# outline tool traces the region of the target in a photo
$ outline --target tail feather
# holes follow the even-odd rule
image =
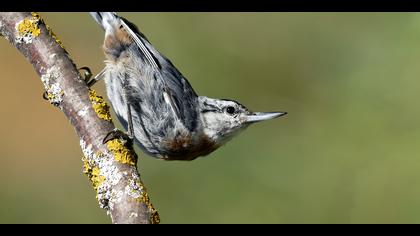
[[[115,12],[90,12],[90,14],[99,25],[105,30],[110,26],[118,22],[119,22],[120,18]]]

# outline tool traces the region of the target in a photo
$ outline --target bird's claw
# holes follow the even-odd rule
[[[124,142],[128,145],[126,146],[132,147],[133,143],[133,137],[132,137],[126,133],[120,130],[116,129],[115,129],[110,132],[104,137],[103,142],[105,144],[109,141],[115,139],[117,139],[124,140]]]
[[[85,78],[83,78],[89,88],[96,82],[94,79],[91,79],[93,74],[92,73],[90,68],[88,67],[82,67],[77,70],[82,71],[84,72],[82,73],[84,77]]]
[[[49,100],[48,97],[48,93],[45,91],[42,96],[44,100]]]
[[[82,73],[84,77],[85,78],[83,78],[89,88],[96,82],[94,79],[91,79],[92,75],[91,71],[89,67],[82,67],[78,69],[79,71],[83,70],[84,72]],[[45,91],[42,96],[44,100],[49,100],[48,97],[48,93]]]

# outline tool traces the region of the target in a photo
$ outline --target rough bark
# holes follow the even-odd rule
[[[6,12],[0,12],[0,34],[8,40],[34,67],[44,85],[50,103],[59,108],[68,119],[78,135],[83,153],[84,172],[89,177],[96,192],[100,207],[105,209],[110,216],[113,223],[159,223],[159,217],[157,212],[151,204],[145,188],[141,181],[137,168],[137,156],[131,147],[126,147],[123,140],[115,139],[103,144],[102,139],[115,128],[109,113],[109,107],[95,91],[89,89],[60,41],[37,13]]]

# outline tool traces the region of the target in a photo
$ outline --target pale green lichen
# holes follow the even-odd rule
[[[102,161],[106,161],[106,158],[102,159],[103,154],[99,152],[94,153],[93,149],[91,144],[87,145],[85,141],[82,138],[80,141],[80,145],[85,156],[82,158],[83,164],[83,173],[87,175],[88,179],[91,181],[93,187],[96,192],[96,198],[101,208],[108,210],[109,194],[109,187],[107,183],[107,177],[100,168],[104,168],[104,164],[102,164]]]
[[[158,224],[160,223],[160,219],[159,215],[157,211],[154,207],[151,202],[146,188],[140,179],[138,175],[133,173],[131,177],[128,181],[129,181],[128,184],[125,189],[126,194],[138,202],[146,205],[150,214],[150,222],[153,224]]]
[[[134,152],[126,147],[122,141],[118,139],[114,139],[107,142],[107,147],[109,152],[102,153],[93,151],[92,144],[87,145],[85,141],[81,138],[80,145],[85,156],[83,159],[83,172],[88,175],[97,194],[97,199],[100,207],[107,210],[107,214],[112,216],[111,212],[117,203],[118,204],[125,196],[129,196],[133,201],[146,206],[150,215],[150,222],[154,224],[160,223],[160,218],[157,210],[153,207],[148,194],[144,185],[141,181],[136,169],[136,156]],[[122,172],[118,167],[118,163],[123,164],[128,164],[131,169],[130,171],[126,170]],[[116,188],[120,182],[125,180],[128,181],[124,189]],[[131,218],[140,216],[135,212],[131,212],[129,216]]]
[[[123,164],[127,164],[135,166],[137,161],[134,152],[126,147],[121,140],[117,139],[114,139],[107,142],[107,146],[108,150],[110,150],[114,156],[114,159],[118,162],[122,163]]]
[[[51,104],[55,106],[60,106],[61,103],[63,99],[64,93],[59,83],[58,84],[58,79],[61,75],[59,68],[60,67],[54,66],[53,66],[47,70],[41,77],[41,79],[44,85],[45,89],[47,93],[47,97]]]
[[[81,117],[83,117],[87,115],[89,108],[88,106],[87,106],[83,108],[77,112],[77,115]]]
[[[55,106],[59,106],[62,101],[62,98],[64,94],[64,92],[57,83],[54,84],[48,87],[47,91],[47,97],[51,104]]]
[[[26,43],[24,44],[32,43],[33,39],[39,36],[41,32],[41,30],[39,27],[40,18],[36,16],[32,15],[32,18],[26,18],[16,24],[16,28],[17,34],[16,39],[18,43]]]
[[[114,161],[112,155],[99,152],[94,152],[93,149],[92,144],[87,145],[87,144],[82,138],[79,142],[85,157],[83,159],[84,173],[87,173],[89,178],[92,182],[94,188],[96,192],[96,197],[98,201],[100,207],[106,210],[108,215],[115,201],[115,197],[119,195],[112,191],[114,186],[118,184],[122,176],[122,175],[114,164]]]
[[[108,104],[105,101],[102,96],[97,95],[96,91],[94,90],[89,90],[89,97],[92,102],[92,106],[94,110],[98,116],[100,118],[107,121],[112,121],[110,112],[110,108]]]
[[[132,212],[129,214],[129,218],[134,218],[138,217],[138,214],[136,212]]]
[[[0,22],[0,36],[4,36],[4,32],[3,31],[4,29],[3,28],[4,26],[2,22]]]

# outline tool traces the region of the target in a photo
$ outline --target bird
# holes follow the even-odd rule
[[[121,124],[127,133],[117,130],[108,134],[104,139],[104,143],[116,137],[120,137],[131,140],[147,154],[158,159],[191,161],[199,157],[206,156],[225,144],[235,136],[252,124],[284,116],[288,112],[253,112],[235,100],[227,99],[218,99],[198,95],[194,90],[189,82],[166,56],[159,52],[139,29],[136,25],[114,12],[89,12],[93,18],[105,32],[102,48],[105,55],[105,68],[87,83],[91,86],[98,81],[103,79],[105,81],[106,93],[113,109]]]

